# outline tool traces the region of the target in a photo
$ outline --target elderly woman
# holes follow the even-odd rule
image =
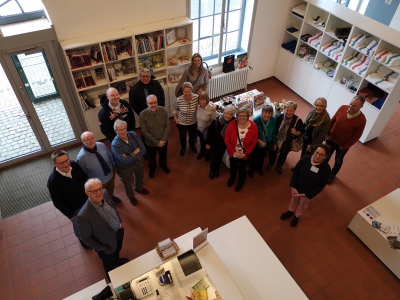
[[[206,153],[206,159],[209,155],[206,148],[206,144],[205,140],[207,136],[208,132],[208,127],[216,116],[216,111],[215,107],[209,104],[210,100],[208,94],[205,92],[201,92],[198,99],[197,116],[197,134],[199,137],[201,147],[200,152],[197,157],[197,159],[201,159]]]
[[[246,170],[247,160],[257,143],[258,139],[258,131],[257,126],[253,121],[249,120],[250,114],[248,110],[244,108],[242,108],[237,111],[237,121],[231,122],[227,127],[224,140],[226,145],[230,161],[230,177],[227,183],[228,188],[232,186],[235,180],[237,173],[239,174],[239,181],[235,189],[238,193],[242,188],[244,184],[246,176]]]
[[[307,154],[310,154],[312,149],[314,149],[316,145],[320,144],[324,141],[331,124],[330,117],[326,110],[327,106],[327,100],[321,97],[316,99],[314,103],[314,107],[309,113],[304,123],[305,131],[303,135],[303,139],[304,143],[303,148],[301,152],[301,157]],[[295,166],[291,168],[294,170]]]
[[[225,153],[226,147],[224,140],[227,125],[236,118],[234,116],[236,112],[235,106],[231,105],[227,105],[224,109],[223,115],[216,118],[212,122],[208,128],[208,132],[206,142],[206,149],[209,151],[211,160],[210,163],[210,171],[209,176],[211,180],[219,176],[220,167],[224,153]]]
[[[250,178],[254,178],[254,170],[256,170],[259,175],[263,177],[263,170],[264,158],[267,151],[271,154],[277,147],[278,142],[275,134],[276,120],[273,114],[274,110],[271,105],[265,105],[262,109],[261,115],[256,116],[252,121],[258,126],[258,141],[252,153],[252,157],[250,161],[249,170],[248,174]]]
[[[187,132],[189,135],[189,145],[193,152],[197,154],[197,150],[194,144],[196,139],[197,129],[197,121],[196,114],[198,102],[198,95],[193,93],[193,87],[190,82],[186,82],[182,84],[183,91],[183,95],[177,98],[173,106],[173,113],[174,117],[179,133],[180,142],[181,146],[180,155],[183,156],[186,150],[186,138]]]
[[[190,82],[193,86],[193,90],[196,94],[200,94],[200,92],[204,91],[208,91],[209,78],[208,71],[203,65],[203,61],[201,56],[199,53],[195,53],[192,57],[191,62],[188,68],[184,72],[175,90],[175,95],[176,97],[180,96],[183,92],[183,82]],[[181,90],[182,87],[182,92]]]
[[[331,173],[331,169],[328,163],[327,157],[330,155],[330,146],[323,144],[318,144],[312,156],[308,155],[302,157],[296,166],[290,182],[292,196],[288,211],[281,215],[280,219],[284,220],[294,215],[291,224],[292,228],[296,226],[301,216],[304,212],[312,199],[316,196],[323,190],[327,183]]]
[[[291,143],[294,137],[300,137],[304,132],[304,126],[302,121],[295,113],[297,107],[297,103],[293,101],[287,101],[285,104],[285,113],[280,115],[276,117],[276,135],[278,142],[278,146],[276,150],[270,155],[270,160],[268,165],[265,171],[270,171],[276,160],[277,155],[279,151],[279,157],[277,163],[277,167],[279,174],[283,174],[282,166],[286,160],[288,154],[291,150]]]

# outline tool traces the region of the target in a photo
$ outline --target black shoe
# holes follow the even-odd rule
[[[299,218],[298,217],[294,216],[292,220],[290,225],[292,226],[290,227],[294,227],[298,224]]]
[[[262,170],[258,170],[257,173],[261,176],[265,175],[264,174]]]
[[[292,173],[294,171],[296,166],[294,166],[292,167],[291,168]]]
[[[248,174],[249,178],[254,178],[254,171],[248,171]]]
[[[210,179],[214,179],[215,175],[215,172],[212,170],[210,170],[209,177]]]
[[[219,169],[216,169],[214,175],[215,178],[218,178],[219,176]]]
[[[138,203],[136,199],[133,197],[134,198],[129,198],[130,203],[134,206],[137,206]]]
[[[153,169],[149,171],[149,178],[154,178],[155,174],[155,169],[154,171]]]
[[[210,156],[211,156],[209,152],[207,151],[205,154],[205,160],[206,162],[210,161]]]
[[[334,180],[336,176],[336,175],[331,174],[327,182],[327,184],[331,184]]]
[[[237,186],[235,188],[235,192],[240,192],[242,189],[243,185],[241,184],[237,184]]]
[[[197,158],[198,160],[202,158],[204,156],[205,152],[204,151],[200,151],[200,152],[197,156]]]
[[[278,166],[277,169],[279,174],[283,174],[283,171],[282,166]]]
[[[91,251],[92,248],[88,246],[84,243],[83,242],[82,240],[79,240],[81,244],[84,249],[90,249]]]
[[[125,264],[129,262],[130,260],[126,258],[119,258],[116,263],[118,266],[124,265]]]
[[[281,220],[285,220],[294,215],[294,212],[288,211],[284,213],[283,213],[280,218]]]
[[[230,187],[233,185],[235,179],[233,178],[229,178],[228,183],[227,181],[227,186]]]
[[[266,168],[267,173],[268,172],[272,169],[273,165],[268,164]]]
[[[115,196],[112,196],[112,199],[114,203],[121,203],[121,199]]]
[[[135,190],[135,191],[140,194],[146,195],[150,193],[149,192],[147,189],[143,188],[139,191],[137,190]]]
[[[166,166],[161,166],[161,169],[167,174],[171,173],[170,172],[170,169]]]
[[[193,145],[190,146],[190,147],[193,152],[196,153],[197,153],[197,148]]]
[[[185,153],[186,149],[185,148],[181,148],[180,153],[180,154],[182,157]]]

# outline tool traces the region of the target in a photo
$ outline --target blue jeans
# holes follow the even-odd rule
[[[343,163],[344,157],[348,151],[349,150],[341,150],[339,145],[335,143],[331,140],[330,139],[326,139],[326,144],[330,146],[331,148],[331,152],[327,159],[328,163],[330,159],[335,151],[336,151],[335,158],[335,163],[331,173],[332,175],[336,175],[339,171]]]

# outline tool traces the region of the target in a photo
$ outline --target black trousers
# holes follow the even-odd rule
[[[181,148],[186,149],[186,138],[187,132],[189,135],[189,144],[190,146],[194,146],[196,138],[197,132],[197,121],[195,124],[189,125],[176,124],[177,127],[179,132],[179,136],[180,140]]]
[[[167,152],[168,142],[162,147],[153,147],[147,146],[148,156],[149,160],[148,165],[149,169],[152,170],[156,169],[157,165],[156,158],[157,151],[159,155],[159,165],[162,167],[167,167]]]
[[[263,148],[259,148],[255,147],[252,152],[251,154],[249,167],[249,171],[255,172],[253,171],[257,170],[255,171],[261,171],[263,167],[264,161],[265,156],[268,149],[267,147]]]
[[[203,134],[201,131],[197,130],[197,134],[199,138],[200,142],[200,150],[201,152],[205,152],[207,151],[206,147],[206,143],[204,139]]]
[[[331,140],[330,139],[326,139],[326,144],[330,146],[331,148],[331,153],[327,159],[328,163],[329,161],[332,156],[334,152],[336,152],[335,157],[335,161],[334,166],[332,169],[332,175],[336,175],[339,171],[343,163],[344,159],[344,157],[348,151],[349,150],[341,150],[339,145],[335,143]]]
[[[242,185],[244,184],[246,177],[246,172],[247,160],[241,159],[234,157],[230,157],[230,177],[233,179],[235,179],[238,172],[239,181],[238,183]]]
[[[218,146],[211,146],[210,153],[210,159],[211,157],[210,164],[210,169],[214,171],[219,170],[222,160],[224,154],[226,149],[226,147],[225,145],[222,145]]]
[[[116,233],[117,247],[114,253],[108,254],[104,252],[106,251],[101,251],[97,252],[98,256],[102,260],[103,266],[106,276],[109,281],[111,281],[109,277],[108,272],[109,272],[116,268],[118,260],[119,260],[119,255],[120,251],[122,248],[124,233],[124,228],[119,228]]]
[[[289,151],[285,152],[279,152],[279,156],[277,162],[277,166],[283,166],[283,165],[286,160],[287,156],[289,153]],[[271,152],[269,155],[269,165],[271,165],[275,164],[277,156],[279,149],[277,148],[276,150]]]

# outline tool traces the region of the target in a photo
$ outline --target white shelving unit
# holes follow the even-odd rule
[[[146,61],[153,60],[155,56],[162,57],[163,65],[157,65],[153,64],[152,73],[164,88],[166,104],[164,104],[172,117],[172,103],[175,99],[174,92],[177,82],[171,82],[170,78],[174,76],[179,77],[189,65],[193,50],[192,46],[193,32],[191,20],[185,17],[130,28],[67,40],[61,41],[61,45],[65,52],[65,58],[70,69],[71,80],[80,75],[91,75],[95,84],[89,84],[85,81],[86,86],[76,84],[76,90],[77,101],[80,101],[79,93],[84,92],[97,101],[95,108],[81,106],[84,113],[88,129],[94,133],[97,139],[101,139],[105,137],[100,131],[97,115],[101,108],[99,96],[103,95],[109,87],[126,86],[126,93],[120,93],[122,99],[129,101],[129,88],[139,80],[138,75],[140,68],[147,66]],[[91,64],[79,67],[72,67],[67,53],[86,53],[90,56],[92,47],[97,47],[101,53],[101,59],[97,62],[91,58]],[[132,51],[124,51],[111,60],[107,61],[108,53],[101,47],[106,44],[113,45],[122,39],[127,44],[131,44]],[[113,68],[120,63],[124,70],[114,78],[108,77],[107,68]],[[149,46],[142,40],[146,37],[154,39],[154,47]],[[98,78],[96,73],[101,68],[105,76],[104,78]],[[167,34],[175,36],[175,40],[166,38]],[[136,126],[140,127],[138,115],[136,116]],[[126,66],[131,67],[128,73]]]
[[[348,104],[354,95],[358,94],[360,90],[367,87],[374,89],[385,98],[385,102],[380,109],[367,102],[362,109],[367,119],[366,127],[359,141],[364,143],[380,135],[400,99],[400,87],[399,80],[400,66],[392,66],[385,61],[377,60],[376,54],[385,51],[391,51],[400,54],[400,33],[393,29],[351,10],[332,1],[314,0],[291,0],[286,24],[288,28],[294,27],[299,30],[293,34],[286,30],[283,32],[282,43],[287,43],[293,40],[297,41],[295,54],[281,47],[274,75],[281,81],[311,104],[319,97],[325,97],[328,102],[328,112],[332,116],[341,105]],[[392,72],[391,86],[373,79],[378,68],[386,70],[386,75]],[[346,42],[337,38],[334,33],[336,28],[350,28],[350,35]],[[306,34],[310,34],[311,36],[322,35],[320,45],[311,45],[300,38]],[[351,40],[360,34],[368,35],[367,44],[360,46],[352,45]],[[333,63],[331,77],[321,70],[317,69],[316,63],[319,66],[328,60]],[[307,46],[311,49],[312,59],[298,57],[298,53],[300,46]],[[303,18],[293,15],[292,9],[302,4],[306,5],[306,10]],[[341,47],[342,55],[338,55],[336,51],[327,50],[328,43],[345,44]],[[355,65],[347,63],[345,59],[354,55],[366,57]],[[351,76],[357,81],[350,88],[343,85],[343,78]],[[371,52],[366,53],[365,49],[373,40],[378,43]],[[325,22],[324,26],[318,26],[319,22]],[[312,21],[319,16],[317,22]]]

